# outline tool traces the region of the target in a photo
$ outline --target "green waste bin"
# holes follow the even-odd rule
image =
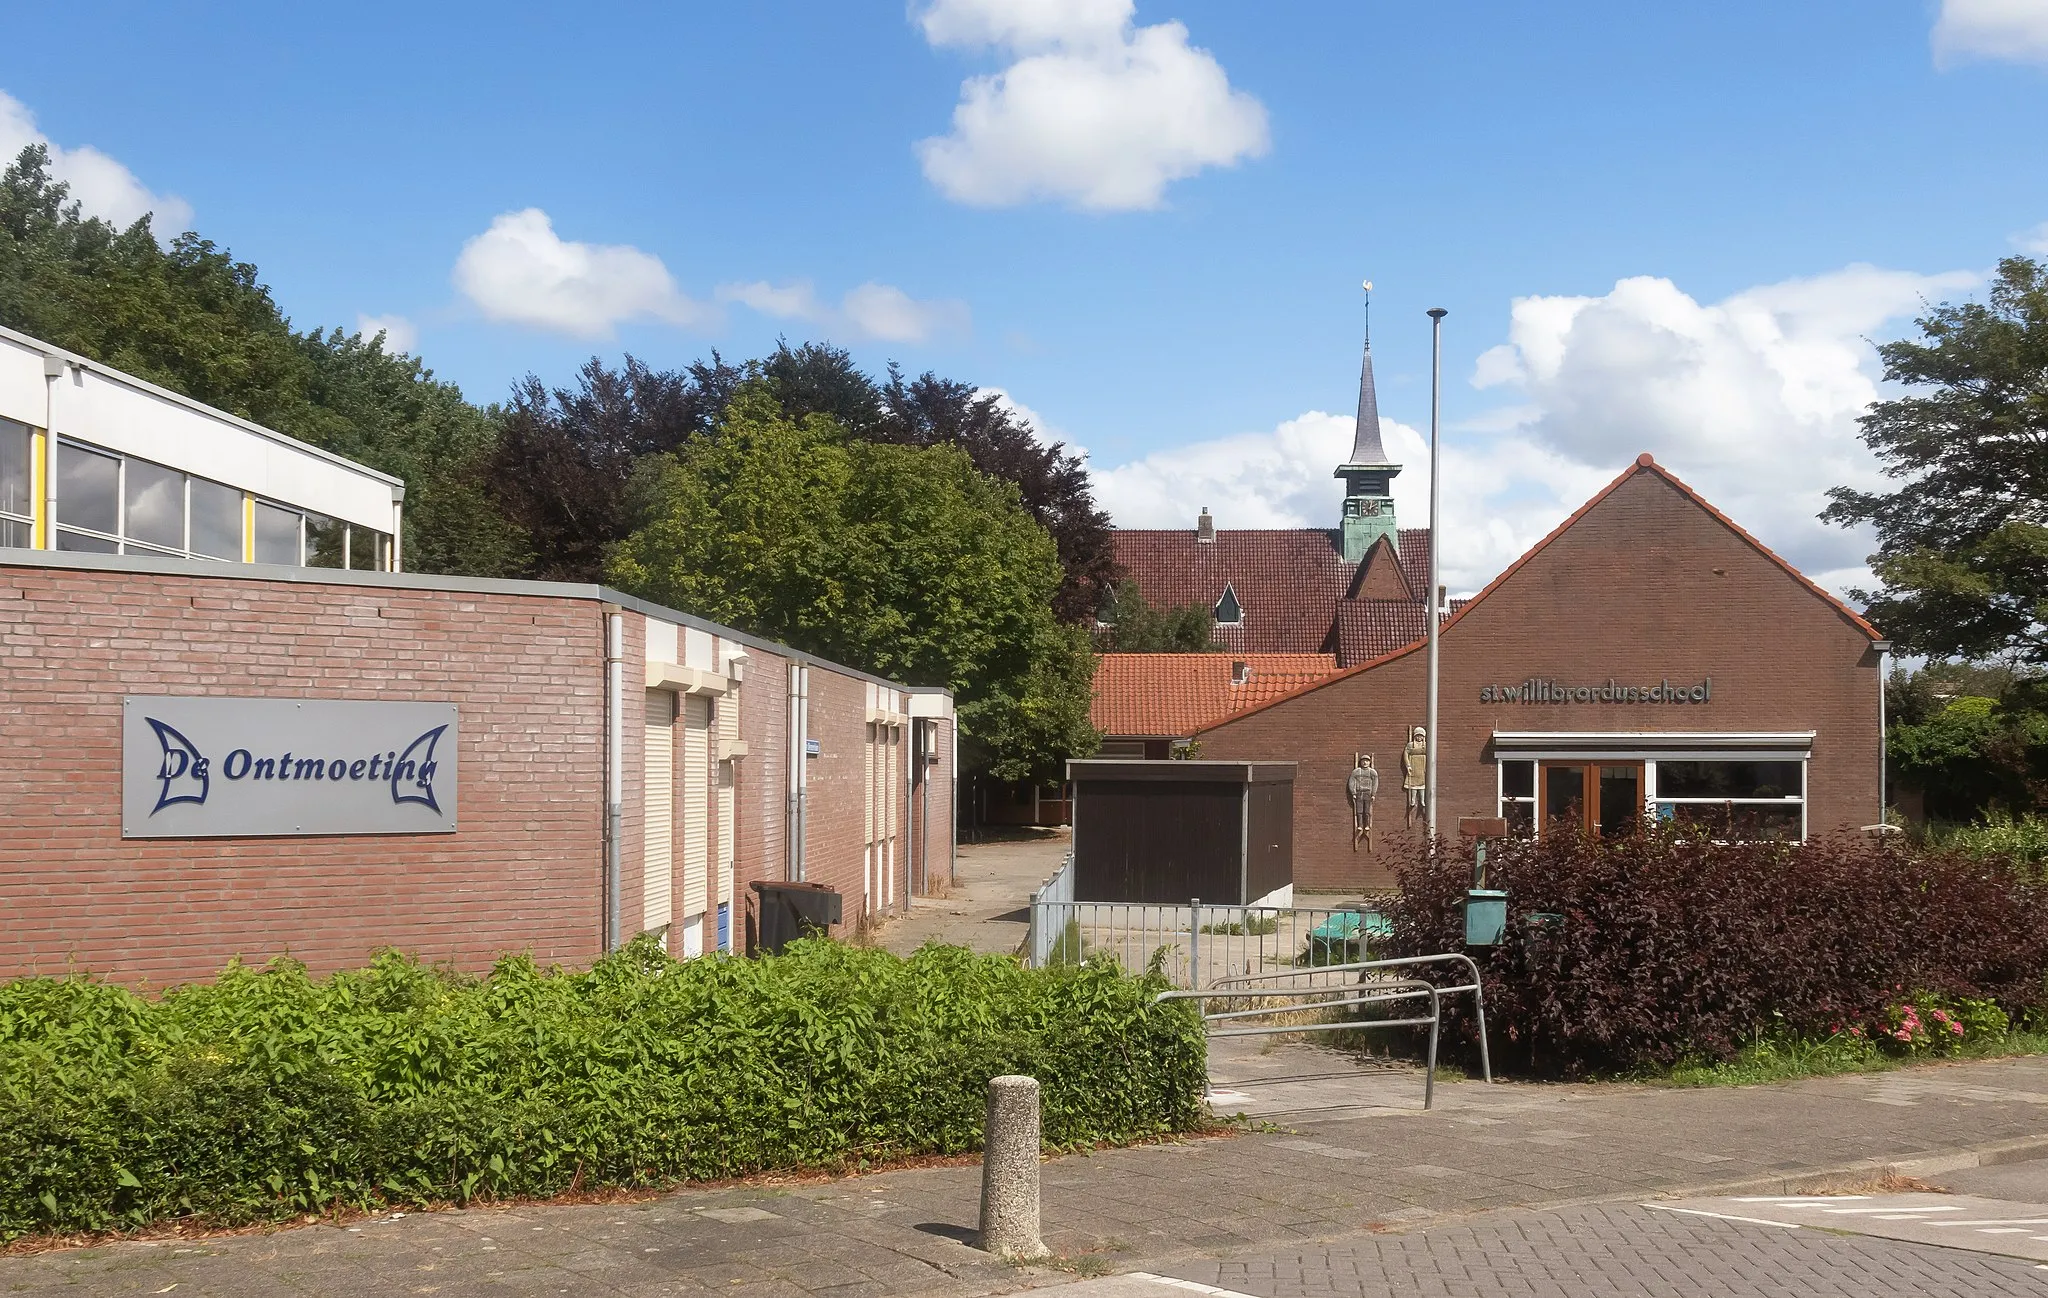
[[[1468,890],[1465,903],[1465,946],[1493,946],[1498,943],[1505,927],[1507,911],[1507,893],[1503,890],[1475,888]]]

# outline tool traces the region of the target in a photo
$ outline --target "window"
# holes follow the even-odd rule
[[[306,517],[305,560],[306,566],[322,568],[346,568],[347,528],[340,521],[309,513]]]
[[[130,460],[125,467],[124,499],[126,508],[124,534],[130,542],[140,542],[165,551],[182,553],[186,549],[185,526],[185,480],[183,474],[142,461]]]
[[[189,482],[190,550],[194,556],[239,561],[243,558],[243,498],[240,491],[195,477]]]
[[[1781,840],[1798,841],[1804,837],[1804,762],[1797,760],[1672,760],[1655,762],[1652,800],[1659,820],[1702,827],[1714,838],[1733,841]]]
[[[1516,837],[1533,837],[1535,830],[1535,762],[1523,760],[1504,760],[1499,763],[1500,794],[1498,814],[1507,822],[1510,834]]]
[[[30,432],[26,425],[0,419],[0,546],[25,548],[31,545],[34,511]]]
[[[384,536],[370,529],[351,526],[349,530],[348,567],[355,570],[378,571],[388,566],[382,553]]]
[[[257,563],[297,566],[301,564],[301,522],[303,517],[300,513],[263,502],[257,502],[254,507],[254,558]]]
[[[1660,821],[1701,828],[1721,841],[1798,840],[1804,837],[1804,761],[1794,758],[1709,759],[1676,754],[1670,759],[1573,758],[1503,759],[1498,763],[1498,812],[1515,836],[1567,832],[1614,836],[1624,833],[1649,808]]]
[[[62,443],[57,458],[57,493],[60,549],[101,549],[97,546],[70,544],[76,531],[89,531],[118,542],[120,528],[121,496],[120,485],[121,461],[116,457],[91,451],[70,442]]]
[[[1234,625],[1241,624],[1243,617],[1243,611],[1232,585],[1227,584],[1224,591],[1214,607],[1214,618],[1218,625]]]

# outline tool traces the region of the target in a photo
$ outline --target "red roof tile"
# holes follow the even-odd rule
[[[1216,627],[1216,643],[1233,652],[1259,654],[1345,653],[1338,611],[1358,574],[1356,566],[1342,560],[1340,533],[1327,529],[1253,529],[1216,531],[1212,542],[1201,542],[1192,529],[1118,529],[1113,535],[1117,562],[1149,603],[1160,608],[1194,603],[1212,609],[1229,587],[1244,611],[1241,625]],[[1400,529],[1397,555],[1403,580],[1419,596],[1427,587],[1428,529]],[[1355,625],[1378,628],[1369,634],[1377,644],[1404,622],[1385,614],[1353,615]]]
[[[1422,603],[1375,600],[1360,600],[1341,603],[1337,610],[1337,660],[1342,665],[1349,666],[1403,647],[1427,635],[1427,608]]]
[[[1111,736],[1182,737],[1239,711],[1282,696],[1337,670],[1337,660],[1330,654],[1255,654],[1199,653],[1125,654],[1109,653],[1097,659],[1091,720],[1097,729]],[[1242,685],[1232,683],[1235,666],[1241,662],[1248,670],[1248,679]]]

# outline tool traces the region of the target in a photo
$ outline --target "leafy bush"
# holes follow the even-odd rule
[[[1786,844],[1714,845],[1666,828],[1610,842],[1570,836],[1497,844],[1489,851],[1489,880],[1509,893],[1510,921],[1498,947],[1471,951],[1483,966],[1491,1043],[1498,1064],[1550,1075],[1586,1075],[1730,1060],[1763,1032],[1820,1041],[1851,1025],[1882,1032],[1886,1011],[1914,990],[1950,1008],[1984,1000],[2014,1020],[2048,1011],[2048,890],[2006,859],[1903,848],[1850,835]],[[1386,909],[1396,929],[1386,955],[1463,951],[1462,901],[1471,880],[1470,858],[1447,852],[1410,862],[1399,873],[1401,893]],[[1472,1037],[1465,997],[1445,1003],[1460,1036]],[[1542,911],[1562,917],[1547,924],[1529,922]]]
[[[1928,841],[1969,855],[2006,858],[2016,864],[2040,869],[2048,866],[2048,817],[2030,815],[2017,818],[2000,813],[1992,813],[1980,823],[1964,826],[1929,828]]]
[[[295,962],[227,969],[216,983],[177,989],[156,1002],[87,978],[25,979],[0,986],[0,1240],[28,1232],[115,1228],[188,1213],[230,1223],[280,1217],[341,1203],[368,1205],[559,1193],[572,1187],[637,1186],[976,1148],[989,1077],[1019,1071],[1040,1079],[1046,1141],[1060,1147],[1187,1129],[1201,1120],[1206,1058],[1201,1024],[1184,1003],[1151,1004],[1156,986],[1105,963],[1029,972],[1010,959],[933,946],[906,959],[812,940],[760,961],[714,958],[682,963],[639,943],[579,974],[539,970],[524,956],[502,959],[487,979],[470,980],[387,953],[366,969],[314,980]]]

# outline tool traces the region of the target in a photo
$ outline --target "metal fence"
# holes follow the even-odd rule
[[[1207,905],[1194,898],[1182,905],[1074,901],[1072,857],[1032,897],[1025,955],[1032,968],[1108,956],[1135,974],[1157,965],[1176,987],[1199,990],[1225,978],[1283,972],[1302,973],[1301,985],[1317,984],[1319,967],[1348,964],[1369,958],[1368,945],[1384,933],[1384,920],[1367,907],[1304,908]]]

